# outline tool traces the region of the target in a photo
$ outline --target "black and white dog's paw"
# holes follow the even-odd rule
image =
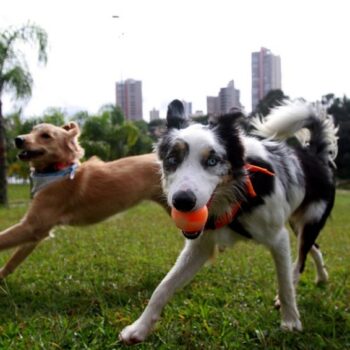
[[[297,319],[283,320],[282,320],[281,324],[281,328],[282,330],[291,332],[296,331],[302,331],[303,329],[302,324],[299,318],[295,318]]]
[[[279,310],[281,307],[281,303],[279,297],[279,295],[277,294],[274,299],[274,305],[275,309]]]
[[[128,345],[136,344],[144,341],[149,333],[149,328],[138,321],[137,321],[132,324],[124,328],[119,335],[119,340]]]

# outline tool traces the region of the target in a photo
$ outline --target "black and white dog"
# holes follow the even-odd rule
[[[256,118],[254,123],[254,135],[248,135],[240,129],[239,119],[243,116],[239,112],[221,116],[209,126],[196,124],[188,125],[181,101],[175,100],[169,105],[167,119],[167,131],[156,147],[162,165],[163,185],[169,205],[181,211],[192,211],[207,205],[209,210],[209,218],[203,232],[183,232],[187,238],[185,246],[173,267],[154,292],[145,310],[138,320],[121,332],[120,339],[129,344],[143,341],[159,318],[162,310],[175,291],[192,279],[195,274],[214,253],[216,249],[234,245],[237,241],[251,239],[266,246],[271,252],[277,270],[278,290],[277,304],[281,307],[282,328],[288,330],[303,330],[296,302],[295,289],[300,274],[304,269],[306,257],[309,251],[315,263],[317,275],[316,282],[325,282],[328,278],[321,252],[315,241],[333,208],[335,193],[334,162],[337,152],[337,130],[330,116],[322,109],[302,101],[288,102],[275,109],[263,120]],[[285,225],[289,221],[298,239],[298,256],[292,270],[289,235]],[[293,142],[285,142],[293,136]]]

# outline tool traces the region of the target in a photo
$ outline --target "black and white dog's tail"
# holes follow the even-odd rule
[[[295,136],[303,146],[307,146],[310,151],[326,163],[330,164],[335,167],[334,162],[338,152],[337,135],[338,128],[335,125],[332,116],[328,115],[325,107],[319,104],[312,104],[298,100],[292,102],[288,101],[273,109],[269,115],[264,118],[255,118],[252,123],[254,129],[253,133],[263,138],[281,140],[285,140],[293,136]]]

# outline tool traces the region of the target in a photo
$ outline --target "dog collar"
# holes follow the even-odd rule
[[[53,165],[54,169],[58,171],[63,170],[71,166],[71,165],[75,165],[71,163],[58,162]]]
[[[207,221],[206,228],[211,229],[218,229],[223,227],[231,223],[237,216],[242,204],[245,201],[241,200],[231,206],[230,211],[216,218],[212,217]],[[255,198],[257,195],[250,177],[252,173],[262,173],[266,175],[272,176],[276,175],[274,173],[265,168],[264,168],[251,164],[248,163],[244,165],[244,169],[247,171],[247,175],[245,175],[245,185],[247,194],[249,198]]]
[[[35,194],[44,188],[48,185],[67,177],[72,180],[75,176],[76,169],[78,168],[79,164],[75,163],[60,169],[56,167],[57,171],[50,172],[46,173],[42,173],[34,171],[30,174],[32,184],[31,191],[31,195],[33,198]],[[62,164],[64,163],[59,163]]]

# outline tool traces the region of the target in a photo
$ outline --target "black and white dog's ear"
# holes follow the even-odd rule
[[[183,103],[179,100],[176,99],[171,102],[168,106],[167,115],[166,120],[167,118],[167,127],[168,129],[172,128],[176,128],[179,129],[184,128],[188,126],[188,118],[186,117],[184,108]]]
[[[232,124],[238,125],[244,116],[243,112],[240,109],[236,108],[232,108],[229,113],[221,115],[214,116],[210,116],[208,120],[209,126],[209,128],[213,128],[219,125],[219,124],[227,126],[234,125]]]

